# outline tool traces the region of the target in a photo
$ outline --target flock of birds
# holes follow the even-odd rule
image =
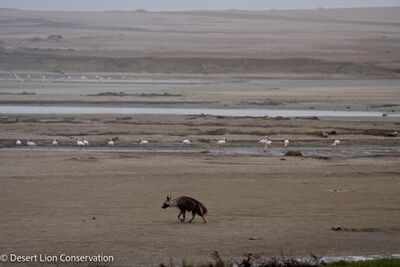
[[[4,77],[0,77],[0,80],[11,81],[23,82],[36,81],[46,82],[52,80],[56,81],[60,79],[66,79],[74,81],[81,81],[81,82],[89,80],[111,80],[115,79],[122,80],[131,80],[135,78],[131,76],[113,77],[103,77],[98,75],[89,77],[84,75],[78,76],[70,76],[72,75],[66,76],[54,75],[50,76],[42,75],[32,75],[28,74],[24,75],[15,73],[13,73],[9,75]]]
[[[268,136],[266,136],[257,142],[263,146],[264,153],[268,152],[273,143]],[[89,143],[88,139],[84,138],[76,138],[76,145],[79,147],[88,147]],[[224,137],[216,140],[215,144],[222,150],[222,147],[227,144],[227,139]],[[188,138],[184,138],[181,142],[184,146],[188,147],[193,144],[192,140]],[[140,138],[138,141],[139,144],[144,147],[150,144],[150,141],[146,139]],[[32,149],[37,145],[35,143],[29,139],[26,140],[26,145]],[[332,150],[342,142],[336,138],[331,145]],[[288,139],[283,140],[283,149],[286,150],[290,143]],[[113,138],[108,138],[107,145],[112,147],[115,143]],[[58,146],[59,142],[57,138],[54,138],[52,142],[52,146]],[[22,140],[16,139],[16,145],[19,146],[23,145]]]

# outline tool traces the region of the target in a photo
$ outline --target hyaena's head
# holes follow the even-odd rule
[[[171,203],[170,200],[171,202],[172,197],[171,196],[167,196],[166,201],[163,203],[162,208],[165,209],[169,207],[170,207]]]

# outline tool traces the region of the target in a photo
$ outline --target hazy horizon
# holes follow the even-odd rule
[[[129,10],[144,9],[150,11],[174,11],[197,10],[227,10],[231,9],[244,10],[258,10],[281,9],[304,9],[327,8],[344,8],[367,7],[389,7],[400,6],[400,0],[356,0],[352,1],[340,0],[305,0],[301,1],[285,0],[252,0],[251,2],[247,0],[221,0],[217,1],[213,0],[196,1],[190,0],[120,0],[115,1],[103,0],[34,0],[2,0],[0,4],[0,8],[9,8],[27,10],[50,10],[77,11],[95,11],[118,10]]]

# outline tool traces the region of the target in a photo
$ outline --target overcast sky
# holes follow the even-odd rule
[[[400,6],[400,0],[0,0],[0,8],[12,8],[32,10],[126,10],[145,9],[151,11],[193,10],[213,10],[230,9],[253,10],[284,9],[311,9],[320,7],[327,8],[356,7],[396,6]]]

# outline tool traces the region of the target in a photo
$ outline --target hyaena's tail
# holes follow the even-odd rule
[[[207,214],[208,211],[206,207],[202,204],[200,204],[201,211],[203,215]]]

